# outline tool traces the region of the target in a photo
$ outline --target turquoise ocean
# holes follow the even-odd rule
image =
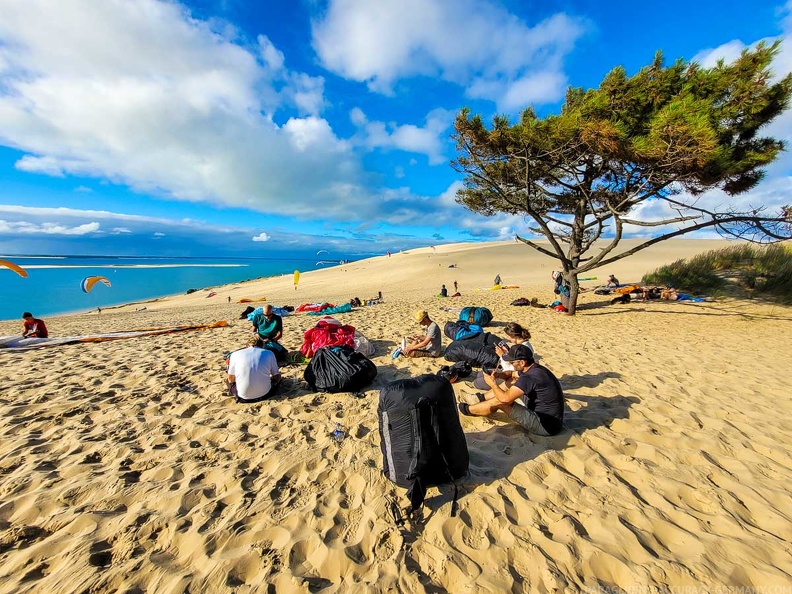
[[[141,301],[168,295],[183,294],[189,289],[199,289],[264,277],[291,274],[296,270],[303,272],[326,267],[331,264],[318,264],[316,259],[220,258],[185,258],[66,256],[0,256],[24,268],[28,274],[27,279],[0,265],[0,320],[21,319],[22,312],[29,311],[41,319],[56,314],[80,312],[107,306]],[[101,275],[110,281],[110,287],[98,282],[89,293],[82,292],[81,283],[86,276]]]

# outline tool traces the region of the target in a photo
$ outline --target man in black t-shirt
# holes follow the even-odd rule
[[[472,416],[489,416],[502,409],[509,417],[531,433],[544,436],[555,435],[561,431],[563,422],[564,400],[563,392],[559,381],[550,370],[534,361],[532,352],[526,345],[518,344],[511,347],[502,359],[512,363],[515,369],[512,373],[514,381],[510,388],[499,385],[492,374],[483,373],[484,379],[491,389],[485,394],[477,394],[479,402],[474,404],[461,403],[458,408],[462,414]]]

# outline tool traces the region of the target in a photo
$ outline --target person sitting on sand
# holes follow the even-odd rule
[[[413,315],[414,320],[426,328],[424,336],[416,335],[410,338],[409,343],[406,338],[402,340],[402,346],[396,349],[393,356],[395,358],[402,354],[408,357],[414,358],[427,357],[439,357],[442,350],[442,335],[439,326],[431,320],[426,310],[418,310]]]
[[[48,331],[46,325],[43,320],[36,318],[29,312],[24,312],[22,315],[23,321],[23,329],[22,338],[48,338]]]
[[[448,294],[446,286],[443,284],[441,287],[440,293],[439,296],[442,297],[448,297]]]
[[[252,326],[251,331],[256,334],[263,340],[263,348],[274,352],[279,362],[285,360],[287,353],[286,349],[278,342],[283,334],[283,325],[281,316],[277,315],[273,311],[272,305],[267,304],[257,313],[251,318]]]
[[[236,398],[237,402],[251,403],[261,401],[272,395],[276,390],[281,380],[281,376],[275,356],[272,352],[263,348],[262,339],[255,334],[249,338],[247,347],[230,354],[227,372],[227,383],[230,395]]]
[[[490,416],[500,410],[530,433],[543,436],[557,435],[562,429],[564,405],[564,396],[560,383],[553,373],[545,367],[535,362],[532,351],[524,345],[518,344],[511,347],[503,358],[512,363],[515,369],[510,373],[514,381],[510,387],[501,386],[491,374],[484,374],[490,389],[486,394],[476,394],[477,403],[471,404],[463,402],[459,404],[459,412],[468,416]]]
[[[619,287],[620,285],[619,281],[613,274],[609,274],[608,280],[605,286],[609,288]]]
[[[501,278],[499,274],[497,274],[494,280],[493,285],[496,286],[500,286],[501,284]]]
[[[497,379],[504,380],[507,388],[513,383],[512,374],[514,367],[511,362],[503,359],[511,345],[521,344],[529,348],[536,358],[535,351],[529,340],[531,337],[529,330],[523,327],[518,323],[514,322],[510,322],[505,326],[504,331],[510,342],[495,344],[495,351],[500,356],[499,369],[493,370],[492,375]],[[482,370],[473,381],[473,385],[480,390],[488,390],[489,386],[484,377],[484,373]]]

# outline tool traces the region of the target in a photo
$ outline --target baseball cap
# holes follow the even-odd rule
[[[418,323],[423,322],[424,318],[428,316],[428,314],[426,310],[418,310],[414,312],[413,316],[414,320]]]
[[[502,356],[504,361],[512,362],[516,360],[524,360],[529,363],[533,363],[534,361],[533,353],[530,348],[521,344],[511,346],[507,353]]]

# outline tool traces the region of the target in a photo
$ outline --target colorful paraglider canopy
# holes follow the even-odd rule
[[[81,284],[81,288],[83,292],[88,293],[96,284],[100,282],[104,284],[108,287],[111,287],[111,282],[106,278],[102,276],[88,276],[82,280]]]
[[[22,277],[28,277],[28,272],[21,267],[14,263],[6,260],[0,260],[0,265],[4,266],[12,270]]]

